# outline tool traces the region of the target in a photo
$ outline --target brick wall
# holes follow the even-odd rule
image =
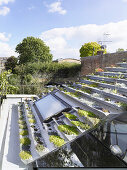
[[[112,53],[101,55],[94,56],[84,57],[81,58],[81,76],[83,76],[91,73],[95,73],[95,69],[97,68],[101,68],[104,69],[106,67],[110,67],[108,66],[114,65],[119,62],[122,62],[124,58],[125,59],[126,59],[127,62],[127,51],[124,52],[114,53]]]

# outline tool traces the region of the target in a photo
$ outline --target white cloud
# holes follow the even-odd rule
[[[8,57],[13,56],[11,55],[17,56],[17,55],[14,50],[9,44],[2,42],[0,42],[0,57]]]
[[[0,0],[0,5],[7,4],[10,2],[14,2],[16,0]]]
[[[123,2],[127,2],[127,0],[122,0]]]
[[[11,34],[8,34],[8,35],[4,32],[2,33],[0,33],[0,41],[9,41],[10,37],[11,39]]]
[[[5,16],[10,12],[10,9],[9,8],[4,6],[5,7],[0,7],[0,15]]]
[[[115,23],[110,23],[103,25],[99,25],[93,24],[78,26],[77,27],[59,28],[52,29],[44,32],[43,31],[39,38],[42,38],[50,48],[53,55],[54,55],[54,59],[59,58],[79,58],[80,54],[79,55],[79,50],[84,43],[89,42],[95,41],[97,42],[100,40],[104,40],[113,41],[111,42],[106,44],[107,46],[107,50],[110,52],[116,52],[116,49],[121,48],[127,49],[127,30],[126,32],[127,24],[127,20],[126,20]],[[105,33],[110,33],[110,34],[109,38],[108,36],[104,38],[103,35]]]
[[[58,1],[53,3],[52,3],[49,5],[45,5],[49,8],[48,12],[53,13],[57,12],[62,15],[64,15],[68,12],[64,9],[63,9],[61,5],[62,5],[61,2],[62,1]]]
[[[4,32],[2,34],[0,31],[0,57],[10,57],[12,55],[17,56],[17,53],[15,53],[15,49],[14,48],[16,47],[12,47],[8,44],[10,43],[6,43],[10,40],[11,36],[11,34],[8,34]]]

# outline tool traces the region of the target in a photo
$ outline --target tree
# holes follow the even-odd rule
[[[16,46],[16,52],[19,53],[19,64],[23,64],[29,62],[51,62],[53,57],[48,46],[46,46],[46,45],[41,39],[32,37],[26,37],[28,38],[24,38],[23,41]]]
[[[123,48],[119,48],[115,51],[118,52],[123,52],[125,50]]]
[[[88,42],[90,43],[86,43],[83,45],[82,46],[80,50],[80,57],[81,57],[93,56],[94,55],[92,54],[97,55],[97,51],[101,50],[102,52],[101,46],[102,45],[100,45],[96,42]],[[104,49],[104,53],[106,53],[106,49]]]
[[[16,57],[12,56],[10,57],[9,57],[5,63],[5,68],[8,72],[8,70],[12,70],[13,73],[14,71],[15,66],[16,67],[18,60]]]
[[[9,83],[9,77],[11,72],[9,71],[4,71],[6,72],[2,72],[0,75],[0,95],[12,94],[16,93],[16,92],[18,89],[18,87],[14,86]]]

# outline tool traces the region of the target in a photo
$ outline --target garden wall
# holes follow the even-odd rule
[[[127,51],[123,51],[125,52],[111,53],[106,54],[102,55],[99,55],[86,57],[82,57],[81,60],[81,76],[83,76],[91,73],[95,73],[95,69],[97,68],[101,68],[104,69],[106,67],[110,67],[108,66],[114,65],[119,62],[122,62],[124,58],[127,62]]]

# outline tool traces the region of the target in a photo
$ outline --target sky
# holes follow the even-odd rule
[[[84,43],[95,41],[97,42],[102,41],[109,41],[103,44],[107,45],[107,51],[111,53],[112,52],[116,52],[116,49],[121,48],[127,49],[127,0],[0,0],[0,57],[9,57],[13,55],[17,57],[18,55],[15,51],[15,47],[25,38],[29,36],[33,36],[41,39],[49,46],[54,59],[63,58],[74,58],[79,59],[80,55],[79,50]]]

